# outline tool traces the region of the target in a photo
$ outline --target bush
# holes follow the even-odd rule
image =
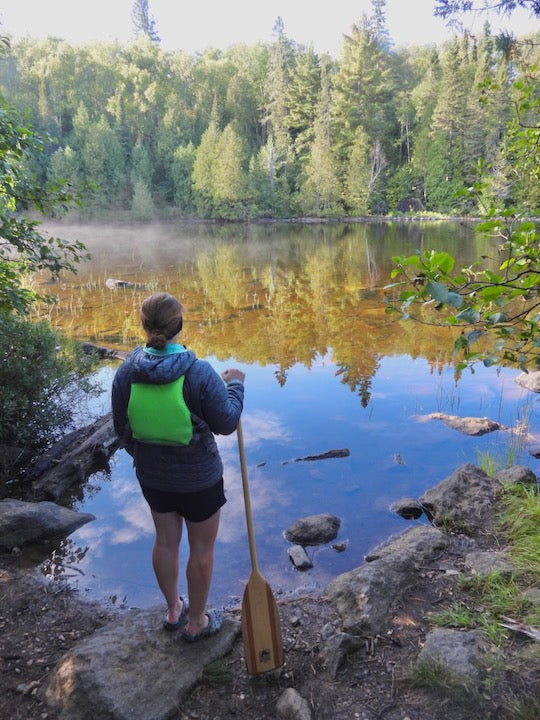
[[[33,323],[14,315],[0,313],[0,415],[2,419],[0,427],[0,443],[4,469],[0,468],[0,476],[4,475],[10,461],[27,458],[39,452],[59,438],[62,433],[74,427],[77,415],[89,394],[96,394],[98,386],[89,379],[89,375],[95,368],[95,360],[83,353],[80,346],[64,337],[44,322]]]

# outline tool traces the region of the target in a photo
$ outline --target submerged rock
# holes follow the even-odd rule
[[[286,529],[285,534],[286,539],[301,546],[311,546],[323,544],[331,541],[335,539],[338,533],[341,524],[341,520],[336,515],[324,513],[314,515],[305,517],[298,520]]]

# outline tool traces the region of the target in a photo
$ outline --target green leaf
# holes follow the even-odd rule
[[[430,297],[439,302],[444,304],[448,304],[448,296],[449,292],[447,286],[439,282],[429,282],[426,286],[426,293],[430,295]]]
[[[480,319],[480,313],[474,307],[469,307],[457,314],[456,318],[457,317],[460,321],[473,324],[478,322]]]

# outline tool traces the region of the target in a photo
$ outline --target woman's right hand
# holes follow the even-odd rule
[[[229,368],[224,370],[221,374],[222,379],[227,383],[233,380],[238,380],[243,383],[245,379],[245,373],[239,369],[233,368]]]

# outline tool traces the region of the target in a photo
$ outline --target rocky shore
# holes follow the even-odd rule
[[[0,558],[0,705],[5,718],[76,720],[103,718],[112,720],[221,719],[225,718],[324,720],[347,718],[398,720],[464,720],[474,717],[502,720],[521,717],[511,714],[511,707],[524,706],[540,695],[540,646],[534,628],[514,626],[508,618],[504,643],[495,644],[480,628],[441,627],[432,620],[434,613],[472,603],[458,580],[498,572],[511,579],[514,567],[492,524],[502,487],[518,483],[535,484],[539,481],[529,467],[513,466],[493,478],[468,463],[417,499],[403,499],[397,506],[413,520],[410,528],[371,553],[360,567],[334,578],[321,597],[278,598],[286,663],[277,671],[252,677],[245,672],[238,608],[229,611],[221,633],[190,647],[177,634],[161,632],[162,608],[111,612],[86,602],[61,582],[44,582],[33,571],[22,568],[6,537],[21,538],[15,531],[13,501],[0,501],[0,544],[5,549]],[[532,586],[523,589],[523,603],[533,606],[540,602],[540,588]],[[66,534],[76,519],[59,512]],[[26,518],[21,525],[35,529],[39,522]],[[53,503],[40,504],[49,518]],[[300,547],[310,541],[296,538]]]

